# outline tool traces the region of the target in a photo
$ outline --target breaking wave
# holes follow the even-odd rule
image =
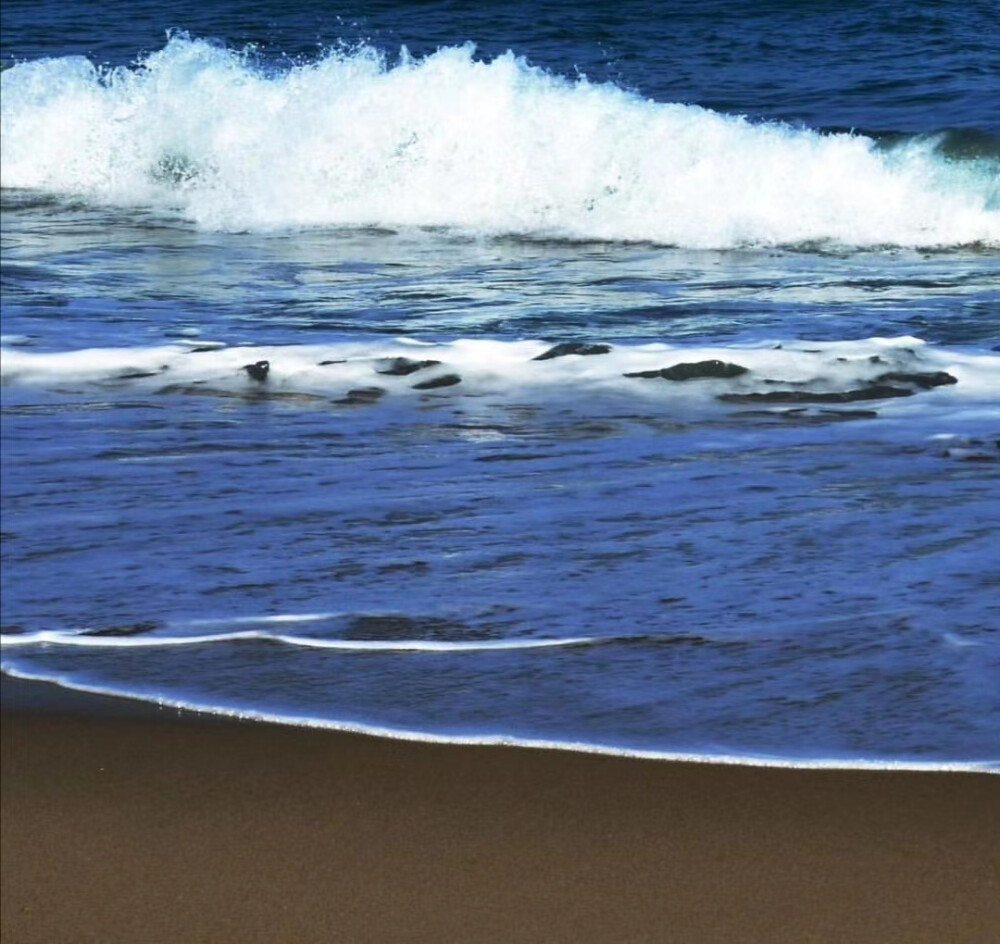
[[[276,69],[262,67],[249,51],[236,51],[177,33],[160,49],[131,68],[101,69],[80,56],[20,63],[2,73],[2,186],[70,196],[103,205],[152,207],[181,215],[207,230],[264,231],[316,226],[439,227],[475,235],[647,242],[696,248],[735,248],[749,246],[921,247],[1000,246],[1000,162],[990,149],[958,154],[939,137],[913,137],[887,145],[862,134],[820,132],[716,113],[697,106],[658,103],[612,85],[558,77],[510,53],[484,62],[470,45],[446,48],[419,60],[403,51],[394,63],[370,47],[332,50],[315,62]]]

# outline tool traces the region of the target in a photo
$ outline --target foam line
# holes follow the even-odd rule
[[[973,772],[1000,775],[1000,759],[939,762],[869,758],[787,758],[767,755],[731,754],[646,750],[587,742],[526,738],[493,733],[478,735],[445,735],[346,721],[340,721],[257,711],[160,696],[146,692],[128,692],[72,681],[64,677],[31,673],[0,664],[0,671],[14,678],[53,684],[69,690],[104,696],[134,700],[176,710],[197,712],[240,720],[361,734],[391,739],[440,744],[516,747],[565,751],[651,760],[778,768],[946,772]]]
[[[838,391],[879,383],[900,383],[899,374],[945,372],[955,379],[944,386],[920,390],[920,403],[981,397],[994,401],[1000,394],[1000,355],[940,348],[910,336],[808,344],[777,339],[742,345],[669,345],[662,343],[607,345],[607,351],[593,356],[570,355],[539,360],[553,346],[541,340],[513,341],[462,338],[420,346],[420,361],[415,361],[407,338],[323,344],[223,348],[194,354],[175,344],[49,352],[4,347],[0,372],[4,385],[46,387],[68,383],[145,391],[162,395],[212,395],[286,398],[314,405],[326,398],[330,407],[349,402],[351,391],[379,388],[373,404],[431,395],[453,397],[468,393],[539,398],[584,389],[590,395],[602,392],[639,398],[671,398],[689,403],[716,403],[717,395],[753,393],[775,389],[774,383],[810,385],[809,390]],[[683,381],[641,379],[666,367],[717,360],[746,368],[740,375]],[[434,363],[414,374],[387,375],[385,364],[406,361]],[[455,375],[460,382],[432,392],[418,388],[414,378],[438,379]],[[265,384],[249,378],[244,368],[264,359],[270,364]]]
[[[185,636],[100,636],[83,633],[70,634],[45,630],[32,633],[0,636],[0,648],[20,648],[39,645],[50,645],[100,649],[160,648],[211,644],[252,640],[281,643],[286,645],[303,648],[336,650],[348,652],[430,652],[441,653],[560,648],[592,645],[609,641],[590,637],[576,637],[561,639],[509,639],[469,641],[423,640],[361,640],[327,639],[274,634],[258,630],[250,630],[207,635]]]

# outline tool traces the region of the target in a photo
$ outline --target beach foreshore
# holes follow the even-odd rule
[[[644,760],[525,748],[440,745],[220,719],[104,698],[55,692],[52,687],[5,678],[2,732],[2,938],[4,943],[113,942],[575,942],[991,942],[1000,926],[1000,777],[984,773],[782,769]]]

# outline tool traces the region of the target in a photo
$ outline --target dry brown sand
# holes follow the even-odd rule
[[[637,760],[528,749],[431,745],[249,723],[164,720],[151,709],[133,716],[28,709],[23,704],[4,713],[2,732],[2,944],[250,942],[685,942],[907,942],[995,944],[1000,938],[1000,777],[985,774],[767,769]]]

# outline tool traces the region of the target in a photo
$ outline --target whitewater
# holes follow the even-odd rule
[[[941,135],[916,135],[887,147],[860,133],[823,134],[801,127],[722,114],[694,105],[655,102],[613,85],[554,75],[510,53],[482,61],[471,43],[415,58],[404,49],[391,58],[369,46],[330,50],[320,60],[281,68],[257,63],[252,49],[234,50],[180,33],[132,67],[102,68],[79,56],[16,64],[2,73],[2,186],[66,194],[103,204],[170,210],[211,231],[267,231],[303,227],[430,227],[488,236],[646,242],[690,248],[797,246],[839,248],[1000,246],[1000,156],[955,158]]]
[[[995,552],[1000,506],[1000,148],[983,87],[987,44],[969,6],[945,20],[960,55],[907,55],[865,19],[865,56],[837,58],[822,38],[853,26],[850,10],[790,37],[774,58],[746,26],[676,14],[620,38],[567,47],[539,23],[496,34],[486,13],[469,11],[488,42],[428,9],[409,25],[372,18],[331,35],[293,18],[278,40],[247,11],[212,21],[212,4],[149,39],[138,22],[78,34],[5,32],[0,94],[2,253],[2,668],[6,674],[88,691],[263,720],[436,741],[514,743],[641,756],[781,765],[996,770],[1000,764],[1000,579]]]

